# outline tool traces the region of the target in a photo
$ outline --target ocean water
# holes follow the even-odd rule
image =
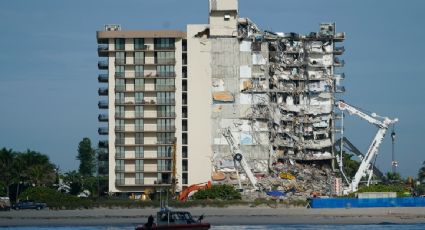
[[[368,225],[250,225],[226,225],[212,226],[211,229],[214,230],[232,230],[236,229],[249,230],[276,230],[280,229],[287,230],[341,230],[421,230],[425,229],[425,224],[372,224]],[[0,227],[0,229],[23,230],[79,230],[131,230],[135,229],[135,226],[130,226],[126,225],[124,226],[62,226],[40,227]]]

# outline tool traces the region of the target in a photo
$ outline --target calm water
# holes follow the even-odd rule
[[[404,225],[392,224],[382,224],[380,225],[256,225],[252,226],[244,225],[232,225],[214,226],[210,229],[217,230],[230,230],[234,229],[253,230],[263,230],[261,229],[272,230],[282,229],[289,230],[325,230],[329,229],[336,230],[388,230],[421,230],[425,229],[425,224]],[[122,229],[127,230],[132,230],[136,227],[132,226],[64,226],[62,227],[0,227],[0,229],[23,230],[51,230],[55,229],[62,230],[120,230]]]

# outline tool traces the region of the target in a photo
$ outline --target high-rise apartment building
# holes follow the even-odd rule
[[[171,185],[171,180],[175,172],[179,189],[192,184],[216,180],[221,183],[235,184],[235,166],[231,150],[223,134],[224,130],[230,130],[254,173],[265,174],[274,162],[295,161],[322,161],[330,164],[334,158],[333,149],[335,130],[334,101],[337,93],[344,90],[339,84],[345,76],[336,69],[344,64],[335,56],[342,54],[345,49],[335,44],[344,40],[344,33],[335,33],[335,23],[321,23],[319,31],[305,35],[264,31],[248,18],[239,18],[238,0],[209,0],[209,24],[187,25],[187,33],[176,31],[122,31],[118,25],[109,25],[97,33],[99,56],[106,59],[99,62],[99,68],[106,72],[99,75],[99,82],[108,83],[108,87],[99,89],[99,94],[108,96],[108,101],[100,101],[98,107],[108,109],[108,114],[100,114],[99,121],[108,121],[108,128],[100,128],[98,133],[108,135],[108,139],[98,144],[109,149],[109,190],[113,192],[142,192],[147,188],[158,188]]]
[[[107,83],[107,87],[99,88],[99,95],[109,98],[99,102],[99,108],[106,109],[107,113],[99,114],[99,121],[108,123],[108,127],[98,129],[100,135],[108,135],[108,139],[100,141],[99,146],[108,148],[109,156],[109,191],[114,192],[140,192],[146,188],[170,186],[173,178],[173,153],[177,156],[176,161],[184,165],[186,161],[182,159],[182,146],[184,142],[181,137],[185,128],[182,116],[183,103],[182,96],[184,88],[182,79],[186,77],[186,63],[185,33],[180,31],[122,31],[119,25],[106,25],[104,31],[97,32],[97,39],[99,44],[98,53],[103,60],[99,61],[98,66],[102,72],[99,76],[99,82]],[[184,178],[186,167],[176,167],[176,175],[180,176],[179,181],[183,183],[188,179]],[[179,146],[178,150],[175,146]]]

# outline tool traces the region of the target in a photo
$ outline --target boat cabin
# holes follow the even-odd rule
[[[181,211],[173,211],[166,209],[158,212],[157,213],[157,225],[184,224],[191,224],[196,223],[192,216],[189,212]]]

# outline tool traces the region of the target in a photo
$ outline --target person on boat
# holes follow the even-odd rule
[[[154,222],[154,218],[151,214],[148,218],[148,220],[146,224],[144,226],[148,229],[149,229],[155,226]]]

